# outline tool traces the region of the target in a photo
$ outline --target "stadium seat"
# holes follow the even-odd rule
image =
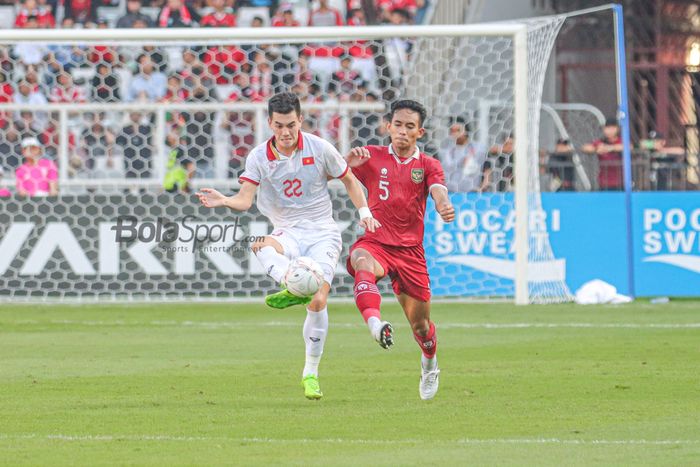
[[[297,21],[303,26],[307,25],[309,20],[310,12],[307,6],[300,5],[298,6],[294,6],[294,16]]]
[[[170,73],[181,69],[183,65],[183,60],[182,55],[183,51],[183,47],[179,46],[170,46],[162,48],[167,57],[168,69]]]
[[[329,0],[328,6],[336,9],[340,11],[342,16],[344,22],[347,16],[346,8],[347,8],[346,0]],[[319,4],[317,0],[312,1],[311,9],[312,11],[318,8]]]
[[[70,73],[72,76],[75,83],[90,84],[90,80],[91,80],[95,73],[95,68],[93,67],[84,68],[78,67],[72,67]]]
[[[156,7],[142,7],[140,10],[141,13],[148,16],[155,22],[157,21],[159,13],[160,13],[160,8]]]
[[[249,27],[251,24],[254,17],[262,17],[264,26],[270,26],[271,22],[268,9],[263,7],[262,8],[250,7],[244,7],[239,9],[238,13],[237,22],[238,25],[244,27]]]
[[[13,28],[16,15],[16,8],[13,6],[0,6],[0,28],[5,29],[9,29]]]
[[[218,101],[224,102],[228,99],[231,94],[237,87],[236,85],[224,84],[217,84],[214,88]]]
[[[115,27],[118,20],[125,12],[121,7],[103,7],[97,7],[97,17],[100,19],[106,20],[111,28]]]

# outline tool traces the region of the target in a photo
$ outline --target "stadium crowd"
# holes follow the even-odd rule
[[[117,47],[108,45],[77,46],[24,43],[0,47],[0,102],[39,105],[50,103],[154,103],[263,102],[278,90],[293,89],[305,102],[376,101],[379,97],[393,99],[392,90],[399,88],[403,65],[412,43],[397,39],[382,43],[362,41],[298,45],[218,45]],[[126,0],[125,6],[114,0],[78,1],[25,0],[15,9],[14,28],[141,28],[266,26],[283,27],[382,24],[410,24],[420,20],[428,4],[426,0],[347,0],[335,1],[217,0],[195,1],[176,0],[154,1]],[[105,111],[70,114],[68,145],[70,157],[69,176],[76,178],[144,178],[152,175],[156,119],[155,112],[123,112]],[[255,124],[253,112],[195,112],[167,112],[166,147],[178,154],[176,168],[184,166],[190,176],[213,177],[216,146],[225,145],[230,154],[228,177],[235,177],[255,140]],[[30,110],[0,113],[0,153],[5,154],[1,166],[15,172],[25,161],[23,141],[33,138],[40,143],[43,155],[55,161],[59,148],[59,125],[57,112]],[[308,114],[304,129],[338,141],[339,116],[320,112]],[[356,132],[368,136],[378,132],[379,118],[363,116],[374,127],[358,126]],[[228,141],[215,141],[217,133],[223,133]]]
[[[412,49],[411,41],[398,38],[382,41],[356,41],[348,43],[163,46],[53,45],[26,43],[0,47],[0,102],[43,106],[48,103],[169,103],[260,103],[276,92],[289,88],[306,103],[392,101],[402,84],[403,66]],[[186,189],[191,178],[236,178],[256,138],[256,115],[250,111],[167,111],[165,131],[158,132],[156,111],[109,111],[69,113],[68,132],[68,176],[77,179],[142,179],[155,176],[154,160],[158,145],[164,144],[167,161],[165,190]],[[284,27],[384,24],[400,25],[422,22],[431,0],[65,0],[25,0],[14,7],[14,28],[139,28],[273,26]],[[453,192],[513,190],[512,152],[513,140],[510,136],[490,148],[470,140],[471,127],[459,116],[448,123],[449,137],[429,151],[441,159],[448,175],[447,185]],[[575,146],[563,137],[552,150],[541,153],[542,190],[564,191],[581,189],[580,172],[587,168],[592,182],[590,189],[622,190],[621,153],[617,123],[610,121],[603,127],[601,138]],[[54,177],[60,142],[58,113],[45,110],[0,112],[0,169],[27,178],[30,174]],[[638,189],[687,189],[684,179],[686,165],[684,148],[667,148],[661,134],[654,133],[639,144],[634,161]],[[387,136],[382,117],[370,112],[351,113],[349,141],[365,144],[383,144]],[[336,143],[340,140],[340,115],[316,111],[307,113],[303,128]],[[20,170],[22,166],[36,167],[34,159],[52,161],[52,170]],[[224,174],[215,161],[222,152],[228,163]],[[52,180],[45,180],[39,193],[53,193]],[[32,190],[19,189],[27,183],[18,179],[14,191],[32,194]],[[26,156],[38,144],[42,158]],[[584,168],[573,155],[583,155]],[[164,141],[156,141],[156,134],[162,134]]]

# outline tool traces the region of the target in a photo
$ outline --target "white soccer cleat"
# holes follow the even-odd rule
[[[421,376],[419,386],[419,393],[422,400],[428,400],[434,398],[438,390],[439,382],[439,375],[440,371],[437,367],[435,370],[429,371],[421,370]]]
[[[385,349],[389,349],[394,343],[393,338],[393,328],[391,324],[386,321],[382,321],[380,325],[375,328],[372,334],[374,339],[378,342],[381,347]]]

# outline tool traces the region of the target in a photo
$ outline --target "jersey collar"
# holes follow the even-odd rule
[[[281,154],[277,149],[275,145],[275,138],[274,136],[268,140],[266,148],[267,148],[266,154],[269,161],[281,160],[282,159],[287,159],[288,157]],[[297,146],[295,150],[295,153],[304,149],[303,136],[302,132],[299,130]]]
[[[397,162],[401,164],[405,164],[409,163],[412,159],[419,159],[420,155],[420,151],[417,146],[416,146],[415,150],[413,154],[407,158],[403,160],[399,157],[398,156],[394,150],[393,146],[390,144],[388,148],[389,153],[395,158]]]

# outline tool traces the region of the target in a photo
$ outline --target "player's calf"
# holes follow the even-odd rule
[[[437,340],[436,329],[434,323],[428,321],[427,332],[425,332],[425,326],[421,324],[419,325],[412,323],[412,327],[414,331],[414,338],[420,347],[423,355],[427,359],[433,359],[435,356],[437,348]]]
[[[251,249],[258,259],[269,276],[275,280],[278,284],[282,283],[283,278],[289,267],[290,261],[282,252],[283,250],[280,244],[270,237],[265,237],[264,241],[253,243]]]
[[[373,337],[383,348],[387,349],[393,345],[393,329],[390,323],[381,320],[380,308],[381,304],[381,294],[379,293],[374,272],[365,270],[357,270],[355,274],[355,283],[354,290],[355,302]]]
[[[422,320],[412,323],[415,339],[422,351],[421,360],[421,376],[419,386],[419,392],[421,399],[425,400],[433,398],[437,392],[439,385],[439,377],[440,371],[437,364],[436,349],[437,351],[437,337],[434,323],[427,321],[427,327]]]

